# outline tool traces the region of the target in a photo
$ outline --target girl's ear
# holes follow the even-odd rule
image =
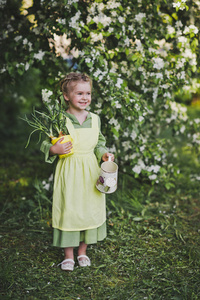
[[[67,95],[65,94],[63,94],[65,100],[68,101],[69,101],[69,99]]]

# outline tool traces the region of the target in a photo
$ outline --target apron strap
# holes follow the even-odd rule
[[[67,116],[66,118],[66,126],[68,130],[70,135],[71,135],[72,139],[74,139],[74,130],[75,130],[73,125],[71,121]]]
[[[99,131],[99,127],[98,116],[95,114],[90,112],[92,119],[92,128],[98,129]]]

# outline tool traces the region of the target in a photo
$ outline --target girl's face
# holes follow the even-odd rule
[[[90,104],[91,102],[91,87],[89,82],[79,82],[76,84],[74,86],[72,82],[70,89],[70,90],[68,95],[64,95],[65,100],[68,101],[69,105],[69,107],[74,109],[77,111],[85,110]]]

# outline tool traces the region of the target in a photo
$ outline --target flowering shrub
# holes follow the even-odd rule
[[[23,11],[24,16],[20,15],[16,22],[15,12],[10,16],[9,21],[2,14],[4,33],[3,42],[10,45],[12,52],[8,49],[4,57],[1,75],[5,78],[9,76],[14,77],[22,74],[32,66],[36,66],[42,70],[45,81],[46,87],[53,91],[62,74],[70,70],[62,57],[73,57],[71,69],[76,65],[79,71],[88,73],[93,79],[94,90],[91,109],[100,115],[102,120],[102,129],[107,138],[110,151],[115,152],[122,170],[137,177],[146,178],[154,183],[165,182],[168,188],[172,175],[177,175],[177,170],[168,160],[167,145],[171,142],[165,138],[165,131],[171,129],[176,137],[182,134],[187,134],[190,144],[200,146],[199,121],[192,122],[188,120],[186,107],[174,102],[174,93],[180,89],[185,90],[194,85],[199,57],[198,44],[198,20],[194,17],[199,14],[199,1],[177,0],[173,2],[157,0],[138,0],[80,1],[76,0],[54,1],[41,0],[32,2],[29,8]],[[4,0],[1,5],[2,13],[9,12],[9,4]],[[13,49],[17,54],[12,58]],[[193,19],[189,16],[192,9]],[[198,81],[195,89],[199,88]],[[57,43],[60,38],[59,46]]]

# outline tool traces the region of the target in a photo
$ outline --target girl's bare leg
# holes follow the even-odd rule
[[[86,255],[87,246],[88,245],[83,242],[80,242],[78,250],[78,256],[82,255]]]
[[[80,242],[78,250],[78,261],[80,266],[82,267],[91,266],[91,263],[89,258],[88,257],[84,257],[86,256],[87,244],[83,243],[85,242]]]
[[[73,249],[75,248],[71,247],[66,247],[68,248],[64,248],[65,259],[70,259],[74,260],[74,254]]]
[[[73,271],[74,267],[74,258],[73,247],[66,247],[68,248],[64,248],[64,253],[65,257],[63,262],[61,264],[61,269],[68,271]]]

